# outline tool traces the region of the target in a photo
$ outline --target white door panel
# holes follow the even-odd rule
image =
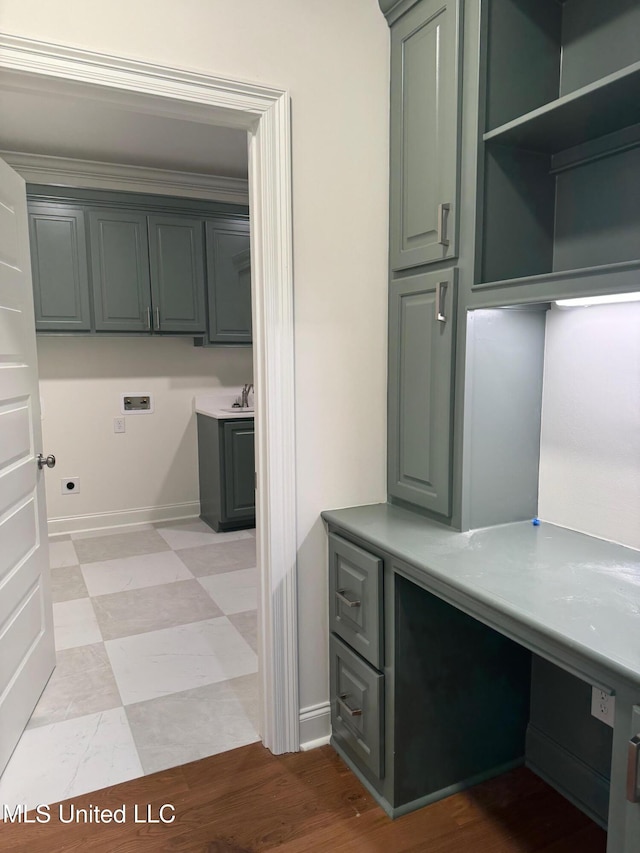
[[[33,302],[29,256],[25,184],[23,180],[0,160],[0,773],[5,766],[54,667],[55,660],[43,472],[38,470],[36,456],[42,449]]]

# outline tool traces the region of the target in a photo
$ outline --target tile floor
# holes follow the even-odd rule
[[[217,534],[200,520],[57,537],[50,542],[50,551],[57,666],[0,781],[0,802],[33,805],[64,799],[214,754],[258,740],[258,699],[256,623],[257,578],[254,530]]]

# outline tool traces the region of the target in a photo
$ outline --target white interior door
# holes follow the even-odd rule
[[[42,448],[33,298],[31,279],[25,183],[7,164],[0,160],[0,774],[4,768],[55,665],[55,659],[44,482],[43,472],[38,468],[37,457]]]

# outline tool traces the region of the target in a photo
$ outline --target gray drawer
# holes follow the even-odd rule
[[[330,629],[337,634],[374,666],[381,668],[383,647],[382,636],[382,560],[335,534],[329,534],[329,563]]]
[[[383,777],[383,726],[384,676],[366,663],[338,638],[332,635],[330,641],[331,711],[332,731],[335,742],[363,769],[379,779]]]

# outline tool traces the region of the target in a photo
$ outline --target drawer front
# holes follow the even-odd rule
[[[330,629],[337,634],[373,665],[380,668],[382,664],[382,620],[381,616],[382,600],[382,560],[335,534],[329,534],[329,583],[330,605]]]
[[[334,739],[360,767],[379,779],[383,777],[383,724],[384,676],[366,663],[339,639],[332,635],[330,639],[331,705],[332,732]]]

